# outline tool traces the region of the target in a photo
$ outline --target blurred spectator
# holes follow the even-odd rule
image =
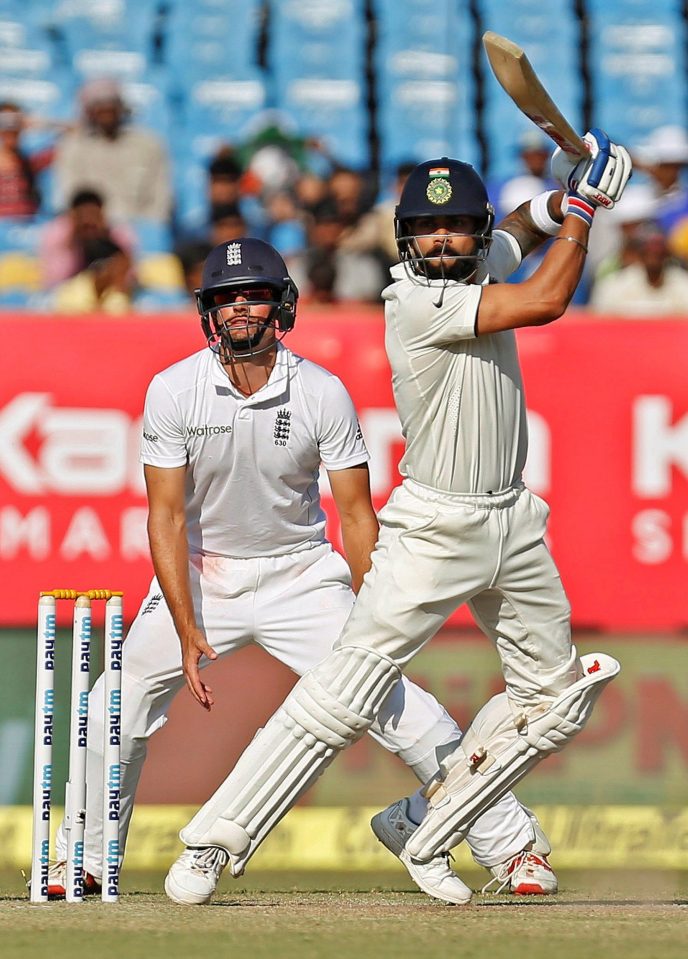
[[[51,306],[56,312],[74,314],[92,312],[101,312],[115,314],[125,313],[131,310],[134,287],[132,264],[129,254],[111,239],[104,237],[98,237],[84,243],[86,266],[81,272],[60,284],[54,289]]]
[[[241,197],[241,190],[242,168],[231,147],[223,146],[212,158],[208,167],[208,197],[210,206],[221,204],[239,204]]]
[[[245,189],[254,194],[262,194],[292,188],[302,174],[317,165],[321,171],[330,169],[331,163],[320,141],[301,136],[289,115],[279,110],[269,109],[261,112],[254,118],[238,151],[240,161],[245,172]]]
[[[378,258],[370,253],[347,249],[342,241],[350,227],[347,217],[340,211],[334,197],[328,197],[317,205],[310,213],[308,227],[308,246],[301,258],[295,257],[291,262],[292,275],[306,298],[314,297],[320,301],[378,301],[380,293],[387,283],[387,278]],[[311,288],[311,277],[315,278]]]
[[[265,210],[267,224],[265,232],[267,239],[281,254],[288,262],[291,257],[300,253],[306,245],[306,231],[303,212],[297,204],[296,198],[293,192],[285,190],[274,194],[266,201]]]
[[[618,205],[604,218],[598,217],[589,239],[590,263],[594,268],[595,282],[639,260],[638,245],[634,242],[640,230],[650,222],[654,223],[658,205],[654,190],[647,184],[629,185]]]
[[[657,224],[646,223],[639,229],[629,245],[637,252],[637,261],[600,280],[594,286],[590,305],[595,311],[633,318],[652,318],[662,315],[688,313],[688,273],[671,261],[665,235]]]
[[[335,285],[337,274],[334,256],[322,253],[318,255],[313,255],[307,267],[307,280],[308,286],[305,301],[318,304],[329,304],[335,302]]]
[[[685,171],[688,164],[688,135],[681,126],[664,126],[656,129],[642,146],[633,151],[634,162],[637,170],[647,173],[657,201],[656,218],[668,235],[679,219],[688,215],[688,187],[684,178]]]
[[[342,239],[341,244],[343,249],[361,253],[366,252],[374,255],[379,261],[386,272],[398,259],[394,223],[395,211],[399,196],[409,174],[416,166],[415,162],[401,163],[397,168],[391,195],[382,200],[362,216],[354,227]]]
[[[196,242],[205,242],[211,230],[212,209],[219,206],[238,206],[245,217],[245,199],[242,192],[242,168],[232,147],[228,145],[222,145],[208,163],[203,197],[195,208],[186,211],[183,218],[183,223],[179,224],[176,231],[178,245],[183,246]]]
[[[549,163],[553,150],[551,141],[537,129],[524,132],[518,142],[518,153],[522,172],[508,180],[498,189],[497,206],[497,216],[498,220],[538,194],[546,190],[560,189],[560,185],[549,176]]]
[[[207,257],[213,248],[211,244],[201,241],[196,241],[180,246],[177,251],[184,279],[184,286],[190,297],[195,301],[195,291],[201,287],[202,268]]]
[[[362,215],[371,208],[373,200],[371,190],[361,172],[346,167],[337,167],[333,172],[329,180],[329,192],[334,201],[341,219],[346,226],[353,227],[358,223]]]
[[[561,189],[561,185],[549,176],[549,166],[554,144],[539,130],[534,128],[524,132],[518,140],[517,149],[521,171],[514,177],[505,181],[500,185],[490,185],[490,191],[496,198],[496,223],[501,219],[538,194],[548,190]],[[509,278],[509,282],[517,283],[523,281],[537,269],[545,255],[549,241],[537,250],[529,255],[518,269]],[[586,285],[584,280],[578,285],[574,302],[584,301],[586,297]]]
[[[238,205],[231,204],[217,204],[211,210],[211,225],[209,239],[212,247],[236,238],[247,235],[247,225]]]
[[[32,216],[38,212],[41,202],[37,181],[38,174],[52,163],[54,150],[48,149],[27,156],[20,147],[21,136],[26,124],[26,119],[20,107],[9,101],[0,102],[0,217],[15,217]]]
[[[129,111],[123,100],[119,84],[111,79],[95,79],[86,83],[80,92],[81,122],[77,128],[63,137],[56,150],[55,167],[58,191],[63,200],[79,189],[89,188],[99,191],[106,200],[109,215],[119,220],[146,219],[161,222],[169,221],[172,198],[167,153],[159,139],[150,131],[129,125]]]
[[[328,187],[327,180],[319,175],[311,171],[305,171],[294,185],[294,193],[297,204],[302,210],[310,210],[314,208],[328,196]]]
[[[72,198],[68,211],[47,224],[42,231],[39,249],[39,255],[43,288],[50,288],[81,272],[87,264],[87,245],[98,239],[106,239],[118,244],[132,260],[135,247],[135,233],[125,225],[109,225],[105,215],[103,196],[92,190],[79,190]]]

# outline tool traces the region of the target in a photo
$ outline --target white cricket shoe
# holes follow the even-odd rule
[[[371,822],[371,828],[380,842],[402,862],[415,884],[424,892],[431,897],[447,903],[462,905],[468,903],[472,896],[472,891],[456,874],[450,866],[448,854],[438,856],[428,862],[422,862],[412,859],[406,851],[405,844],[418,827],[408,816],[408,799],[402,799],[374,816]]]
[[[545,854],[536,852],[532,850],[523,850],[504,862],[490,869],[494,877],[486,884],[481,891],[498,893],[507,890],[516,895],[551,895],[557,892],[558,888],[557,877],[548,862]]]
[[[221,848],[214,845],[200,848],[187,848],[171,866],[164,883],[165,892],[174,902],[185,905],[198,905],[207,904],[212,898],[223,870],[229,861],[229,854]]]

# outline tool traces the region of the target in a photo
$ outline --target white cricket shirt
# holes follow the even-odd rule
[[[340,470],[369,460],[352,401],[338,377],[278,344],[275,366],[265,387],[247,398],[234,388],[215,354],[207,347],[156,375],[148,388],[145,405],[141,460],[144,464],[168,468],[186,465],[186,521],[190,550],[208,554],[239,558],[281,555],[309,548],[324,542],[325,516],[320,503],[318,480],[320,463],[328,470]]]
[[[482,264],[475,284],[451,282],[443,289],[442,280],[431,280],[429,285],[408,275],[402,263],[391,268],[393,283],[382,292],[385,302],[386,348],[393,374],[393,390],[407,446],[399,470],[405,476],[434,489],[452,493],[477,494],[505,490],[520,480],[527,453],[527,430],[524,398],[514,330],[475,337],[476,318],[484,284],[505,280],[521,263],[521,252],[515,239],[503,231],[496,231],[486,263]]]

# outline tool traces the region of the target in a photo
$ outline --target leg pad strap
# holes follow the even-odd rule
[[[602,653],[582,656],[583,676],[560,694],[554,701],[517,713],[513,711],[505,694],[497,695],[483,707],[469,727],[459,747],[442,765],[439,779],[429,784],[426,791],[429,801],[428,814],[406,845],[406,851],[415,859],[426,862],[441,853],[447,852],[464,839],[469,828],[482,812],[492,805],[525,776],[527,772],[547,755],[563,748],[585,725],[602,690],[619,673],[619,662]]]

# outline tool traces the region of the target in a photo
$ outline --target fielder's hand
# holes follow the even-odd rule
[[[594,129],[584,135],[584,139],[590,150],[590,157],[584,158],[577,163],[573,163],[570,157],[559,148],[553,154],[551,166],[553,175],[559,180],[569,193],[582,198],[594,207],[601,206],[610,210],[621,197],[632,172],[632,163],[629,153],[623,146],[613,143],[604,132],[598,129]]]
[[[217,659],[217,654],[209,645],[202,630],[195,628],[192,632],[187,632],[180,638],[182,649],[183,672],[189,690],[198,703],[208,711],[214,704],[211,687],[207,686],[201,678],[199,666],[200,659],[205,655],[208,659],[213,660]]]

